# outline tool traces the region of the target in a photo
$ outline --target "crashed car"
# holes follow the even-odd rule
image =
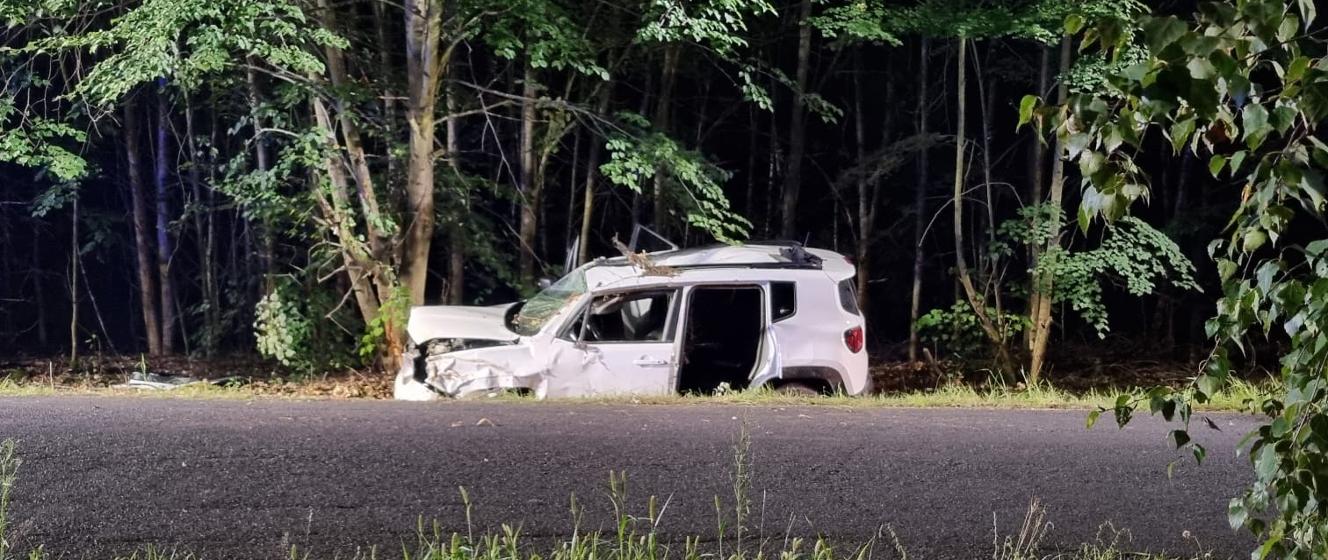
[[[525,302],[488,307],[458,306],[422,306],[411,309],[407,329],[410,339],[395,385],[395,398],[413,401],[525,391],[539,398],[717,392],[769,385],[783,391],[864,393],[869,384],[864,319],[858,307],[854,281],[855,267],[846,257],[831,251],[805,248],[794,242],[673,250],[597,259],[578,267]]]

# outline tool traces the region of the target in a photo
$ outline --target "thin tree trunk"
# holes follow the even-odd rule
[[[868,308],[869,299],[868,292],[868,280],[870,276],[870,243],[874,228],[872,201],[867,173],[860,173],[856,180],[857,202],[856,278],[856,283],[859,307],[865,312]],[[861,81],[862,65],[860,52],[855,52],[854,61],[853,88],[854,134],[857,165],[862,165],[866,162],[865,131],[863,108],[863,94]]]
[[[745,197],[744,198],[744,215],[752,224],[756,224],[755,213],[755,189],[758,160],[757,156],[758,150],[759,122],[757,117],[758,113],[754,106],[749,106],[748,146],[747,151],[748,155]]]
[[[1039,205],[1043,203],[1046,160],[1046,147],[1043,139],[1035,127],[1029,127],[1033,139],[1029,165],[1030,170],[1031,183],[1029,205]],[[1050,47],[1044,46],[1040,48],[1038,95],[1047,95],[1050,76]],[[1035,274],[1029,281],[1029,297],[1026,315],[1030,322],[1035,321],[1040,297],[1037,287],[1037,280]],[[1029,265],[1030,270],[1035,268],[1040,257],[1041,247],[1033,243],[1028,249]],[[1024,338],[1027,350],[1032,351],[1034,344],[1035,328],[1026,328]]]
[[[1039,294],[1036,314],[1032,319],[1032,326],[1034,333],[1030,354],[1029,383],[1034,384],[1039,381],[1045,361],[1045,355],[1052,325],[1051,310],[1054,279],[1048,275],[1035,278],[1034,289]],[[1061,227],[1059,210],[1063,200],[1064,165],[1063,152],[1064,148],[1058,139],[1055,147],[1050,186],[1050,197],[1049,204],[1058,211],[1051,214],[1051,231],[1056,232],[1049,241],[1043,253],[1059,249],[1060,239],[1059,233]],[[1068,88],[1065,80],[1069,69],[1072,54],[1071,39],[1068,35],[1063,37],[1061,44],[1058,93],[1058,104],[1063,104],[1068,96]]]
[[[574,227],[576,223],[573,217],[576,215],[576,205],[578,190],[578,174],[580,170],[580,164],[582,137],[582,131],[578,128],[575,133],[573,142],[571,162],[568,166],[568,185],[567,204],[564,237],[564,244],[568,252],[572,250],[571,245],[574,241]],[[564,257],[566,261],[570,257],[574,262],[575,254],[567,253]]]
[[[388,24],[389,19],[386,13],[388,2],[381,0],[371,2],[375,34],[378,49],[378,70],[384,78],[382,93],[383,118],[388,138],[397,138],[396,114],[391,77],[399,75],[393,67],[391,54],[393,50],[389,37]],[[393,142],[383,142],[383,159],[386,165],[385,176],[390,177],[394,176],[396,159],[391,153]]]
[[[665,49],[660,81],[659,96],[655,106],[653,121],[654,129],[666,135],[670,133],[671,125],[672,98],[675,87],[679,53],[678,45],[671,44]],[[653,204],[652,225],[659,234],[667,237],[669,224],[663,170],[656,170],[653,180]]]
[[[367,325],[378,319],[380,302],[372,284],[374,278],[379,276],[376,267],[384,265],[373,260],[357,243],[355,232],[349,228],[349,183],[341,157],[330,149],[323,166],[330,183],[329,195],[324,195],[317,179],[309,182],[312,192],[321,212],[325,226],[332,230],[339,242],[344,271],[362,318]],[[337,146],[331,117],[323,101],[315,96],[311,102],[316,124],[326,146],[330,148]]]
[[[42,276],[44,272],[41,267],[41,254],[40,231],[34,227],[32,231],[32,246],[30,270],[30,275],[33,280],[34,296],[36,307],[36,326],[39,346],[44,350],[48,348],[49,340],[45,295],[45,280]]]
[[[464,301],[465,285],[464,270],[466,251],[464,214],[469,212],[469,192],[463,185],[456,196],[459,210],[463,215],[453,217],[448,233],[448,265],[446,303],[450,305],[459,305]],[[449,116],[446,123],[446,139],[447,161],[453,172],[460,174],[458,161],[459,155],[458,139],[459,129],[456,117]],[[445,104],[449,115],[456,114],[455,94],[450,86],[446,90]]]
[[[582,264],[588,261],[591,223],[594,211],[596,186],[598,175],[598,167],[603,143],[598,140],[592,140],[586,161],[585,186],[584,185],[582,218],[580,228],[580,244],[578,248],[577,265]],[[612,83],[606,83],[600,89],[596,110],[599,115],[607,114],[612,95]]]
[[[536,170],[535,125],[537,96],[538,92],[535,79],[535,68],[527,62],[524,72],[522,94],[520,152],[520,175],[521,207],[519,233],[521,257],[519,263],[519,277],[522,288],[534,287],[535,263],[535,239],[537,232],[538,207],[540,203],[536,182]]]
[[[994,76],[989,64],[985,64],[978,74],[979,88],[983,100],[982,111],[982,139],[983,173],[986,215],[987,248],[995,246],[997,225],[996,220],[996,209],[997,201],[993,191],[993,182],[991,152],[992,122],[998,83],[993,80],[983,80],[984,76]],[[990,255],[988,250],[979,245],[978,250],[981,261],[979,273],[983,286],[982,294],[985,298],[989,293],[996,313],[997,327],[1003,347],[1009,335],[1000,319],[1005,316],[1002,289],[997,259]],[[994,44],[989,40],[987,62],[989,63]],[[974,52],[976,56],[976,44]]]
[[[78,337],[79,305],[78,290],[80,237],[79,232],[79,199],[77,192],[72,199],[71,226],[70,271],[69,284],[71,309],[69,327],[69,342],[70,346],[69,359],[70,371],[77,370],[78,352]]]
[[[923,247],[923,235],[926,225],[926,195],[929,179],[929,150],[924,149],[919,152],[917,176],[914,192],[915,236],[914,235],[915,248],[913,264],[910,315],[909,358],[910,362],[918,362],[919,346],[918,320],[920,316],[922,280],[925,261],[925,255]],[[920,39],[919,88],[917,104],[918,135],[928,133],[928,121],[929,39],[925,38]]]
[[[799,25],[799,37],[795,75],[795,89],[790,120],[788,161],[783,183],[781,225],[781,238],[794,239],[797,234],[797,213],[801,184],[802,161],[805,149],[805,98],[808,81],[810,61],[812,0],[800,0]]]
[[[200,259],[199,264],[202,282],[205,327],[201,338],[203,355],[208,356],[214,355],[218,348],[220,332],[220,300],[215,276],[216,272],[212,249],[209,242],[209,222],[211,218],[211,209],[204,201],[199,153],[195,137],[194,112],[190,98],[185,94],[184,101],[185,130],[189,169],[187,175],[193,200],[192,220],[194,227],[195,239],[199,246]]]
[[[270,168],[270,157],[265,135],[262,130],[264,126],[261,111],[261,97],[256,72],[252,67],[257,63],[251,56],[246,72],[246,83],[250,117],[252,121],[253,133],[252,140],[257,170],[261,173],[266,173]],[[275,289],[275,276],[276,260],[275,255],[276,229],[272,219],[265,214],[259,226],[260,232],[260,261],[263,275],[262,295],[271,294]]]
[[[958,38],[957,59],[957,77],[956,90],[957,96],[956,139],[952,204],[953,208],[953,231],[957,278],[965,296],[979,321],[980,326],[996,350],[1001,368],[1008,372],[1012,364],[1004,340],[986,310],[986,303],[973,284],[965,254],[964,243],[965,234],[963,223],[966,143],[966,111],[967,39],[962,35]]]
[[[352,116],[352,110],[338,97],[335,109],[351,173],[356,185],[369,245],[375,260],[388,263],[391,259],[392,239],[379,225],[383,222],[377,189],[372,176],[358,123]],[[420,226],[409,211],[413,204],[418,171],[413,165],[407,168],[407,223],[402,225],[406,229],[402,260],[409,261],[414,257],[404,256],[418,250],[415,244],[416,227]],[[344,52],[335,46],[325,46],[324,51],[327,62],[327,74],[332,86],[338,90],[351,87]],[[427,227],[431,237],[433,220],[432,205],[432,147],[433,135],[432,108],[435,102],[431,96],[427,101],[430,120],[427,124],[427,146],[428,180],[430,210],[422,227]],[[416,305],[423,302],[423,280],[412,275],[423,273],[406,263],[402,265],[401,284],[408,287],[413,299],[415,287],[411,282],[419,282],[419,301],[412,300]],[[326,0],[318,0],[324,27],[338,29],[336,9]],[[418,157],[413,128],[409,154],[412,162]],[[378,286],[380,291],[395,289],[391,286]],[[386,300],[388,296],[380,294],[380,300]],[[411,91],[411,100],[418,92]],[[427,239],[424,253],[427,260]],[[407,19],[411,15],[407,9]],[[412,73],[412,85],[415,77]]]
[[[161,320],[161,341],[163,354],[174,354],[176,349],[176,334],[177,322],[175,309],[174,285],[171,273],[171,262],[173,250],[173,242],[169,227],[170,218],[169,193],[167,187],[167,182],[169,175],[168,146],[169,108],[166,96],[164,80],[160,80],[157,95],[157,119],[155,133],[155,167],[154,180],[156,192],[156,224],[157,266]]]
[[[140,306],[147,341],[148,353],[154,356],[162,354],[161,333],[159,317],[156,281],[153,259],[153,250],[147,193],[142,173],[139,114],[137,105],[130,103],[124,109],[123,138],[126,156],[128,179],[130,188]]]
[[[776,202],[779,197],[779,188],[777,184],[780,168],[780,151],[777,115],[771,110],[769,121],[770,130],[767,139],[767,149],[768,163],[767,167],[765,209],[762,231],[764,237],[771,237],[774,226],[774,218],[776,210]]]

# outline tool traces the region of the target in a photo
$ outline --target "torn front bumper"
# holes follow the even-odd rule
[[[529,391],[539,398],[543,398],[546,390],[546,371],[530,368],[513,367],[510,363],[472,355],[468,352],[427,356],[422,358],[417,351],[412,350],[403,354],[402,365],[394,385],[394,398],[401,400],[425,401],[438,399],[442,397],[463,398],[479,395],[490,395],[510,391]]]

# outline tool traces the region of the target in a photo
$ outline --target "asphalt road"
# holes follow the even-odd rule
[[[824,534],[843,542],[865,541],[885,524],[893,527],[912,558],[991,558],[994,525],[1003,536],[1017,529],[1032,498],[1044,505],[1051,528],[1042,550],[1053,553],[1092,540],[1107,521],[1131,533],[1135,549],[1193,552],[1193,539],[1222,556],[1246,557],[1252,541],[1225,526],[1225,501],[1251,477],[1244,457],[1235,457],[1235,445],[1254,423],[1244,416],[1214,416],[1222,431],[1201,430],[1195,437],[1211,450],[1203,466],[1182,459],[1169,480],[1166,464],[1181,457],[1165,445],[1166,424],[1144,417],[1121,432],[1107,417],[1091,432],[1084,429],[1084,412],[949,410],[459,403],[227,401],[68,397],[0,399],[0,437],[18,438],[24,462],[12,505],[17,540],[69,558],[104,557],[152,544],[185,548],[212,558],[285,558],[289,542],[317,557],[350,557],[358,547],[374,545],[393,551],[415,540],[416,521],[436,519],[446,531],[466,529],[459,486],[469,490],[477,526],[517,525],[537,543],[565,532],[570,526],[569,497],[574,492],[586,508],[585,526],[607,522],[609,470],[629,472],[629,503],[642,515],[649,495],[667,499],[661,526],[668,537],[715,534],[714,498],[733,496],[728,473],[741,424],[750,426],[755,523],[766,536]]]

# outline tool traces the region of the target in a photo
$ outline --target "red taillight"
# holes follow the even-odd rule
[[[860,352],[864,346],[865,340],[864,329],[860,326],[856,326],[844,332],[844,339],[846,346],[851,352],[856,353]]]

